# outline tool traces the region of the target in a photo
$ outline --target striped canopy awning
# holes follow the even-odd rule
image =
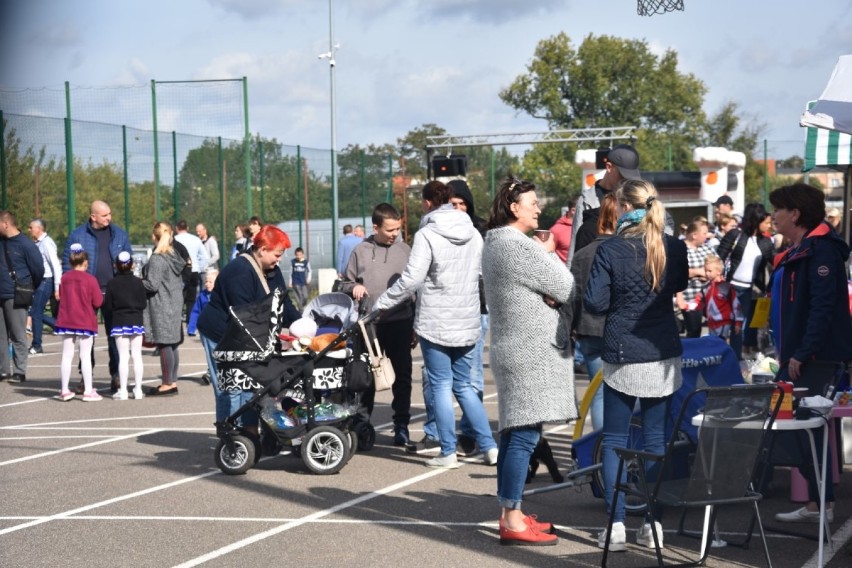
[[[815,127],[808,127],[805,144],[805,155],[803,171],[808,171],[817,166],[827,166],[848,165],[852,164],[852,135]]]
[[[805,153],[804,172],[816,166],[852,165],[852,55],[841,55],[838,60],[832,75],[819,100],[810,102],[800,121],[800,125],[807,127]]]

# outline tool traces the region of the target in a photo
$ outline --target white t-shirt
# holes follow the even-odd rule
[[[754,277],[755,269],[761,256],[761,252],[757,242],[757,237],[753,236],[748,238],[741,261],[736,270],[732,279],[732,283],[741,287],[751,287]]]

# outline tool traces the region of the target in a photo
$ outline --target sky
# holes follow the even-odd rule
[[[684,0],[685,11],[647,17],[637,16],[634,0],[333,0],[334,20],[337,146],[393,144],[412,129],[434,122],[454,136],[545,131],[546,122],[520,114],[500,101],[498,92],[526,71],[539,41],[565,31],[577,48],[588,34],[647,40],[653,52],[677,51],[680,71],[694,74],[708,86],[704,110],[711,115],[729,100],[737,103],[745,119],[764,125],[771,158],[803,154],[804,131],[797,124],[806,102],[821,95],[839,55],[852,52],[852,4],[845,0]],[[317,56],[329,51],[330,20],[328,0],[9,0],[0,7],[0,98],[7,113],[57,114],[40,102],[47,93],[60,102],[64,81],[72,84],[73,118],[105,122],[122,122],[151,130],[150,82],[247,78],[251,131],[287,144],[313,148],[331,147],[331,94],[329,62]],[[201,100],[172,109],[166,84],[157,91],[162,106],[159,130],[217,129],[197,117],[212,117],[218,111]],[[240,83],[231,83],[217,93],[227,94],[229,114],[236,105],[238,118],[217,131],[192,133],[238,137]]]

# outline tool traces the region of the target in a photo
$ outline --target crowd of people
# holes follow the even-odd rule
[[[425,466],[451,470],[461,466],[458,456],[480,456],[479,462],[496,467],[500,542],[509,545],[554,545],[554,526],[522,511],[524,484],[545,423],[564,423],[579,417],[574,387],[575,354],[581,356],[591,377],[600,370],[604,381],[591,409],[593,426],[602,431],[604,498],[614,520],[610,534],[600,533],[597,545],[616,551],[627,548],[623,502],[612,501],[618,462],[614,449],[625,446],[634,408],[639,408],[645,450],[662,454],[673,395],[681,386],[682,334],[697,338],[704,329],[727,340],[740,358],[758,349],[756,331],[750,326],[757,298],[771,294],[773,330],[782,375],[796,381],[814,360],[852,360],[852,337],[847,290],[848,247],[833,222],[840,212],[826,212],[823,192],[803,184],[781,187],[770,194],[774,215],[755,202],[738,216],[728,195],[716,200],[714,222],[700,216],[685,224],[680,238],[655,186],[641,178],[638,153],[632,146],[619,145],[604,160],[604,177],[575,203],[567,204],[549,231],[538,231],[541,205],[533,183],[510,176],[501,182],[486,220],[476,216],[471,189],[463,180],[427,182],[422,190],[423,217],[410,245],[399,238],[404,219],[393,205],[381,202],[372,211],[372,235],[365,237],[364,227],[345,225],[335,261],[339,290],[379,315],[374,332],[396,373],[392,393],[393,444],[410,454],[428,456]],[[151,234],[153,252],[137,278],[128,235],[112,222],[109,205],[95,200],[88,220],[72,232],[60,255],[41,218],[30,221],[30,239],[22,235],[12,212],[0,211],[0,303],[0,342],[13,348],[0,350],[0,380],[26,382],[27,355],[43,353],[43,325],[63,337],[59,400],[100,401],[92,380],[99,310],[107,337],[111,386],[115,400],[178,395],[179,349],[186,335],[198,336],[207,360],[217,422],[221,422],[250,398],[251,391],[222,379],[211,354],[225,332],[231,308],[258,302],[277,289],[294,291],[284,297],[283,328],[298,319],[311,296],[312,268],[301,246],[289,262],[289,282],[279,266],[291,242],[286,233],[256,217],[235,226],[235,244],[228,263],[219,271],[219,244],[200,222],[191,236],[186,222],[154,224]],[[412,352],[418,345],[423,357],[422,387],[427,416],[421,440],[411,437]],[[497,391],[499,440],[495,440],[484,406],[483,343],[490,329],[490,369]],[[162,383],[143,392],[142,343],[157,350]],[[640,547],[664,543],[659,510],[649,512],[636,537]],[[779,521],[813,521],[818,501],[813,471],[803,470],[810,483],[812,501],[798,511],[777,515]],[[375,389],[366,390],[354,420],[369,423],[375,402]],[[75,351],[79,351],[81,382],[74,391],[70,378]],[[241,416],[242,426],[257,433],[258,417],[249,412]],[[31,315],[32,345],[26,345],[27,312]],[[457,425],[453,399],[463,412]]]

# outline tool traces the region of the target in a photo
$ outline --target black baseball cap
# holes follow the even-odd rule
[[[727,196],[728,195],[724,195],[720,197],[713,203],[714,206],[718,206],[724,204],[728,205],[733,207],[734,203],[731,197]]]
[[[623,178],[628,179],[642,180],[639,170],[639,155],[633,146],[621,144],[613,147],[609,152],[607,156],[608,161],[618,168],[619,172]]]

